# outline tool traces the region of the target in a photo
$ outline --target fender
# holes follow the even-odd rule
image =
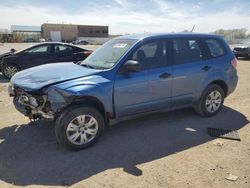
[[[214,71],[207,75],[207,76],[203,81],[198,88],[199,88],[199,89],[198,93],[197,91],[195,97],[195,101],[198,101],[200,98],[203,92],[208,85],[215,81],[220,81],[224,82],[227,88],[228,88],[228,84],[227,81],[228,79],[225,73],[221,71],[220,72],[218,71]]]
[[[113,90],[112,81],[108,80],[103,77],[95,75],[96,76],[91,76],[91,82],[87,80],[83,81],[82,81],[84,78],[59,84],[48,88],[46,92],[51,109],[55,112],[59,112],[66,107],[73,103],[77,103],[85,99],[90,98],[95,99],[101,103],[104,108],[106,114],[107,113],[114,114],[113,104],[112,102],[113,94]],[[73,85],[70,83],[74,83]],[[95,81],[98,80],[98,82]]]

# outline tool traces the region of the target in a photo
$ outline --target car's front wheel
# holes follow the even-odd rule
[[[212,84],[208,86],[204,91],[198,105],[197,104],[196,110],[200,115],[209,117],[214,115],[220,110],[223,105],[225,94],[222,88],[219,86],[215,84]]]
[[[9,79],[13,76],[15,75],[13,74],[15,74],[19,71],[19,67],[15,65],[12,65],[4,64],[2,68],[2,72],[5,77]]]
[[[58,142],[62,145],[69,149],[74,150],[81,150],[86,148],[94,144],[100,135],[104,130],[104,119],[100,112],[94,108],[89,106],[83,106],[85,107],[77,106],[73,106],[73,107],[66,109],[60,116],[56,121],[55,130],[56,137]]]

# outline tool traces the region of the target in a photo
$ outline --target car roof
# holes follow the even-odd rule
[[[69,43],[57,42],[41,42],[35,45],[51,44],[55,44],[66,45],[75,46]]]
[[[71,46],[75,48],[83,49],[85,48],[82,48],[73,44],[69,43],[57,42],[42,42],[35,44],[30,47],[31,48],[42,45],[48,45],[48,44],[52,45],[50,44],[55,45],[53,44],[64,45]]]
[[[132,39],[137,40],[152,39],[169,38],[187,37],[193,38],[191,37],[210,38],[222,38],[222,36],[214,34],[208,34],[198,33],[194,33],[188,32],[190,33],[149,33],[145,34],[127,35],[118,37],[115,39]]]

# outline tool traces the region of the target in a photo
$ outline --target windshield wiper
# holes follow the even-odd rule
[[[95,69],[95,67],[91,65],[87,64],[80,64],[80,65],[88,68]]]

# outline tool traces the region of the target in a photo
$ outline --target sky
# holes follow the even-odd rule
[[[0,0],[0,29],[6,28],[10,30],[10,25],[24,25],[39,26],[43,23],[57,23],[91,25],[109,25],[109,34],[122,34],[143,33],[148,32],[152,33],[165,32],[179,32],[185,30],[191,30],[195,23],[195,32],[201,32],[206,33],[214,31],[218,29],[223,29],[246,28],[250,33],[250,0],[187,0],[120,0],[39,0]]]

